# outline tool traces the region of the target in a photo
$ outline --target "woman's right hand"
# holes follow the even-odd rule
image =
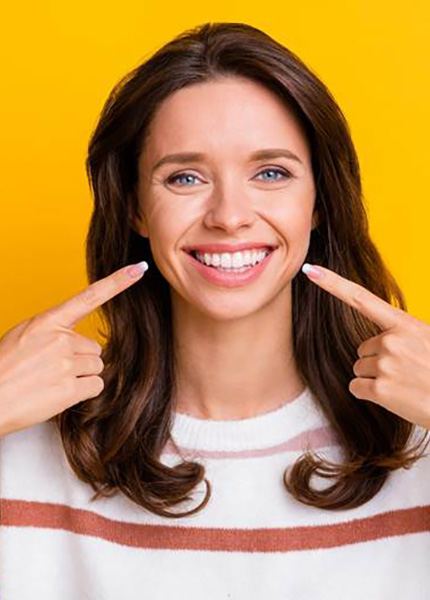
[[[104,388],[104,381],[99,375],[105,367],[101,358],[102,347],[95,341],[72,330],[76,323],[104,303],[129,287],[140,279],[141,275],[130,276],[127,271],[134,266],[130,265],[122,268],[102,279],[91,284],[85,289],[65,302],[22,322],[6,332],[0,340],[0,437],[46,420],[81,401],[98,396]]]

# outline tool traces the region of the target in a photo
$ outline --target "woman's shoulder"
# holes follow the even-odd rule
[[[407,448],[413,448],[419,444],[418,450],[422,450],[425,446],[424,456],[430,458],[430,431],[422,426],[418,425],[414,425],[409,440],[407,444]]]
[[[64,478],[70,470],[61,441],[61,436],[54,422],[46,421],[5,435],[0,438],[0,495],[4,497],[5,493],[20,496],[21,491],[31,489],[33,485],[35,490],[48,485],[55,486],[55,482],[64,481]]]
[[[52,452],[57,452],[60,441],[59,432],[54,422],[50,421],[38,423],[26,428],[3,435],[0,439],[0,457],[6,459],[15,456],[25,455],[30,459],[38,456],[43,455],[48,459],[52,458]]]

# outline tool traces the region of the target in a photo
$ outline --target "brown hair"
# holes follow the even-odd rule
[[[406,310],[405,298],[369,236],[367,217],[363,203],[358,161],[346,120],[328,89],[294,53],[257,28],[243,23],[206,23],[176,37],[124,77],[111,91],[90,141],[86,168],[95,203],[87,238],[87,268],[90,283],[127,264],[146,259],[151,267],[141,280],[102,306],[102,318],[107,329],[103,354],[105,387],[98,397],[81,402],[53,418],[59,427],[67,459],[77,476],[96,491],[91,500],[121,491],[132,501],[158,515],[175,518],[199,512],[208,502],[212,489],[201,464],[186,459],[172,467],[160,462],[160,455],[171,434],[172,400],[175,384],[169,285],[153,262],[149,242],[131,228],[131,216],[140,216],[136,197],[137,163],[154,111],[170,93],[198,82],[209,81],[218,77],[240,75],[261,83],[277,94],[302,123],[311,150],[319,224],[312,232],[306,262],[321,264],[358,283],[381,298]],[[375,403],[354,397],[348,388],[360,343],[382,331],[357,311],[313,284],[300,271],[292,282],[293,347],[299,371],[327,417],[343,451],[344,460],[340,465],[322,459],[308,450],[284,474],[285,488],[300,502],[326,509],[345,509],[360,506],[379,493],[391,470],[410,467],[424,453],[414,454],[420,445],[407,449],[415,426]],[[202,504],[181,514],[167,509],[191,498],[190,492],[204,479],[208,489]],[[314,474],[333,479],[331,485],[320,491],[311,487],[311,478]]]

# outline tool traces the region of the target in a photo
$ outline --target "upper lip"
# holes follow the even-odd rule
[[[277,246],[273,244],[268,244],[264,242],[242,242],[240,243],[231,244],[225,243],[197,244],[193,245],[188,245],[182,248],[188,253],[195,251],[202,253],[206,252],[209,253],[234,252],[250,249],[259,248],[266,248],[273,251]]]

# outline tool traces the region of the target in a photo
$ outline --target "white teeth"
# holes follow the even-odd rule
[[[201,262],[209,266],[220,267],[224,269],[236,269],[257,264],[262,261],[269,252],[268,250],[247,250],[243,252],[227,253],[215,254],[217,253],[205,253],[203,254],[196,252],[196,258]]]

